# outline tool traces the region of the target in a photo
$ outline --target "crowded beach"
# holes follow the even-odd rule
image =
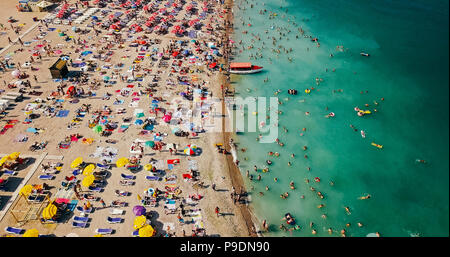
[[[20,9],[15,0],[2,1],[2,11],[0,46],[1,113],[0,152],[0,228],[3,235],[15,237],[30,236],[84,237],[101,236],[131,237],[232,236],[256,236],[255,229],[247,208],[249,199],[230,152],[234,145],[229,143],[229,136],[219,133],[209,133],[209,120],[223,108],[223,102],[211,101],[213,95],[222,100],[230,42],[229,35],[232,25],[230,18],[232,1],[128,0],[60,1],[21,1]],[[34,12],[27,4],[40,6],[40,12]]]

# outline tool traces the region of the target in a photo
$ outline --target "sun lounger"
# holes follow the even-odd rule
[[[86,210],[82,209],[84,208],[80,206],[77,206],[76,208],[79,212],[86,213],[91,213],[93,209],[94,208],[90,208]]]
[[[114,229],[105,229],[99,228],[98,230],[97,228],[95,232],[98,234],[106,235],[108,234],[112,234],[113,230]]]
[[[75,216],[73,219],[74,221],[79,222],[88,222],[89,218],[87,217],[83,217]]]
[[[13,176],[17,174],[17,172],[16,171],[6,170],[2,172],[4,173],[2,174],[9,176]]]
[[[72,222],[72,227],[77,228],[85,228],[87,225],[87,223],[85,222]]]
[[[111,215],[123,215],[124,211],[124,210],[113,208],[115,209],[111,209],[110,212]]]
[[[137,177],[136,176],[130,175],[126,175],[122,173],[121,176],[123,179],[133,180]]]
[[[39,179],[46,180],[51,180],[55,178],[55,176],[51,175],[41,175],[40,174]]]
[[[120,223],[122,222],[122,218],[117,218],[109,217],[108,215],[107,220],[107,222],[111,224],[115,224]]]
[[[148,180],[154,181],[158,181],[161,179],[159,177],[153,176],[146,176],[147,181]]]
[[[20,235],[24,233],[25,233],[25,229],[16,228],[12,227],[6,227],[5,229],[5,233],[6,232],[10,234],[13,234]]]
[[[103,189],[100,187],[93,187],[91,186],[88,188],[90,192],[102,192]]]

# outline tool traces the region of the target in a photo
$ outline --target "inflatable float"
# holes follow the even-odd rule
[[[384,148],[383,147],[382,145],[374,143],[373,141],[371,144],[372,145],[380,149]]]

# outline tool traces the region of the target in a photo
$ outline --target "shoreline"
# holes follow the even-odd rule
[[[232,183],[233,187],[237,189],[241,188],[247,193],[244,183],[242,175],[239,169],[233,161],[233,155],[226,155],[226,162],[228,170]],[[254,237],[258,237],[255,221],[256,218],[252,212],[247,204],[241,204],[236,207],[240,212],[242,217],[246,223],[247,228],[249,236]],[[232,10],[234,5],[234,0],[226,0],[226,8],[228,11],[225,19],[226,23],[232,23],[230,25],[226,24],[225,31],[225,36],[227,41],[226,46],[226,52],[231,53],[229,45],[230,36],[232,36],[234,32],[233,25],[233,14]],[[232,137],[234,133],[225,132],[225,117],[222,121],[222,130],[224,146],[229,142]],[[226,76],[222,72],[221,77],[221,84],[229,88],[233,88],[230,83],[227,82]],[[223,92],[222,93],[222,114],[225,115],[225,104]],[[226,59],[225,57],[225,67],[229,67],[229,58],[228,54]]]

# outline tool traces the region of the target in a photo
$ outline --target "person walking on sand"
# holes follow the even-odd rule
[[[211,187],[215,192],[216,190],[216,184],[214,182]]]
[[[103,208],[106,208],[107,206],[103,199],[101,199],[100,202],[102,204]]]
[[[217,216],[218,217],[219,217],[220,211],[219,207],[217,207],[215,208],[215,212]]]

